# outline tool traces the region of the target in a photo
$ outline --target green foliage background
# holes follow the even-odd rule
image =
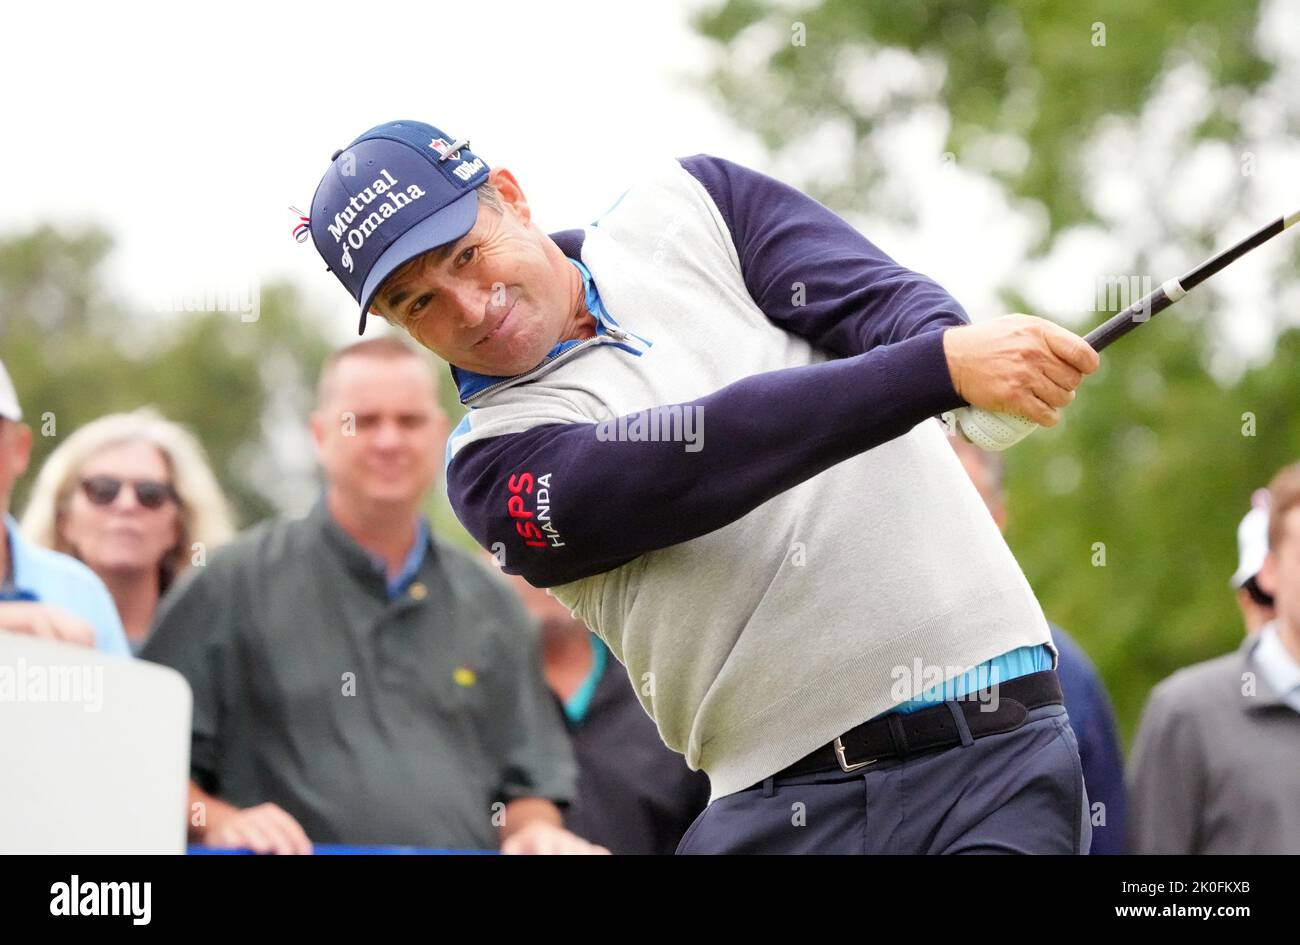
[[[20,514],[40,465],[67,435],[101,415],[150,405],[198,435],[242,528],[282,511],[284,488],[272,445],[301,434],[313,405],[315,381],[321,362],[334,346],[293,285],[262,285],[257,320],[244,322],[238,312],[151,313],[137,301],[113,299],[106,288],[103,267],[112,250],[111,236],[95,228],[69,233],[44,227],[0,239],[0,356],[12,376],[34,437],[30,471],[16,486],[11,509]],[[429,497],[428,509],[439,532],[470,550],[476,546],[455,519],[441,488]],[[438,362],[442,402],[455,422],[463,411],[444,365]],[[302,438],[303,455],[295,458],[304,472],[306,489],[320,488],[308,439]]]

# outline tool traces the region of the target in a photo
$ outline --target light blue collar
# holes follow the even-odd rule
[[[422,516],[417,519],[417,526],[415,540],[398,574],[386,582],[387,591],[390,600],[395,599],[403,593],[415,579],[422,565],[428,551],[431,539],[431,533],[426,519]],[[381,573],[386,573],[386,564],[382,558],[372,555],[370,556]]]
[[[1255,660],[1269,685],[1280,697],[1290,702],[1294,692],[1300,685],[1300,665],[1287,649],[1279,634],[1278,619],[1267,623],[1260,631],[1258,643],[1254,654]]]

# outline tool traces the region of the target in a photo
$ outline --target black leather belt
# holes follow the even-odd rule
[[[774,775],[779,778],[838,769],[849,773],[887,758],[905,758],[924,752],[961,745],[963,739],[949,702],[910,713],[892,713],[861,724]],[[959,706],[974,739],[1015,730],[1023,725],[1030,710],[1049,704],[1064,704],[1056,671],[1046,670],[1017,677],[992,687],[965,695],[953,701]],[[995,696],[997,709],[991,711]]]

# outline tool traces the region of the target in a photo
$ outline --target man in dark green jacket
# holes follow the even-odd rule
[[[312,434],[328,486],[306,519],[261,524],[190,572],[163,601],[144,657],[182,671],[195,691],[191,767],[191,837],[199,842],[271,852],[310,852],[312,842],[456,848],[501,848],[505,852],[595,852],[596,848],[563,829],[560,808],[573,796],[575,768],[564,727],[539,671],[537,635],[521,605],[473,559],[432,536],[419,506],[438,471],[447,430],[428,362],[399,342],[378,338],[336,353],[323,368]]]

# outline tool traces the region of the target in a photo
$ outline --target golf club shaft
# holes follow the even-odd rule
[[[1181,299],[1192,289],[1230,264],[1300,220],[1300,210],[1289,215],[1277,218],[1226,250],[1212,257],[1180,278],[1167,281],[1154,291],[1126,308],[1087,334],[1084,339],[1098,352],[1143,323]]]

